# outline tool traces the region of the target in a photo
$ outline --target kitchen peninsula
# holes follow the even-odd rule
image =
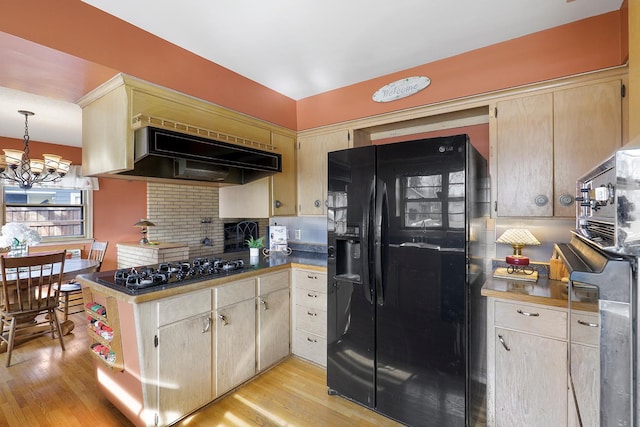
[[[326,270],[326,254],[305,253],[253,258],[240,253],[245,268],[132,291],[123,286],[119,288],[102,280],[106,273],[113,276],[115,272],[80,275],[77,280],[82,284],[88,314],[93,320],[87,330],[93,341],[91,352],[95,360],[97,386],[106,397],[137,426],[168,425],[212,401],[287,357],[291,347],[291,293],[292,270],[307,271],[322,277]]]

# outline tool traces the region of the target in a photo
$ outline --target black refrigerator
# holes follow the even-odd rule
[[[486,303],[479,293],[484,280],[485,229],[489,210],[489,184],[486,161],[471,144],[466,134],[391,144],[356,148],[328,153],[328,290],[327,379],[328,391],[359,403],[402,423],[413,426],[462,426],[482,423],[486,407]]]

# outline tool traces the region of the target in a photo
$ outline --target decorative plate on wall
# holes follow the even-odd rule
[[[425,76],[411,76],[413,77],[404,78],[388,84],[382,87],[375,92],[372,97],[373,101],[378,102],[388,102],[407,97],[419,92],[430,85],[431,79]]]

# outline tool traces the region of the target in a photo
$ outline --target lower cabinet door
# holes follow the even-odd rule
[[[583,427],[598,427],[600,423],[600,349],[597,347],[578,344],[572,344],[571,351],[571,364],[573,385],[575,388],[575,394],[580,411],[579,418],[575,406],[575,402],[570,402],[570,426],[579,426],[581,421]]]
[[[258,297],[257,311],[258,327],[257,342],[258,340],[258,370],[260,371],[267,368],[289,355],[290,349],[290,320],[289,289],[287,288]]]
[[[215,310],[215,345],[216,361],[216,397],[221,395],[255,375],[256,367],[256,346],[255,298]]]
[[[213,399],[212,380],[212,339],[211,312],[202,314],[158,328],[158,401],[160,421],[160,425],[169,424],[184,416],[207,403]]]
[[[495,383],[496,427],[524,426],[531,427],[567,426],[567,342],[499,328],[495,328]]]

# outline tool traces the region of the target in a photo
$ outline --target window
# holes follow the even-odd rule
[[[446,173],[430,175],[407,176],[402,178],[403,204],[403,220],[405,228],[463,228],[465,215],[465,180],[464,171],[455,171]]]
[[[10,187],[3,187],[5,211],[5,223],[14,222],[22,223],[35,230],[46,240],[79,238],[88,237],[87,205],[90,191],[77,189],[45,188],[35,188],[24,190],[17,187]]]

